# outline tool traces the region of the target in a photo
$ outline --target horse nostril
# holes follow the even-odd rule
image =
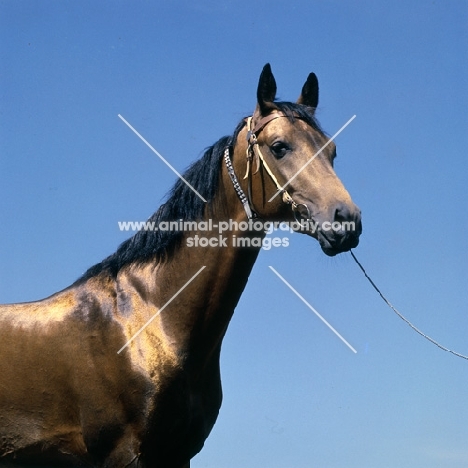
[[[343,203],[339,203],[335,208],[334,217],[334,221],[336,228],[334,233],[346,237],[359,237],[360,233],[362,232],[360,211],[358,207],[354,205],[350,206]]]
[[[350,210],[347,205],[339,203],[335,209],[334,217],[334,221],[341,222],[350,220],[352,218]]]

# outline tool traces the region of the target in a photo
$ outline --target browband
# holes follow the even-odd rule
[[[247,139],[249,142],[251,135],[255,135],[261,131],[269,122],[277,118],[282,117],[287,117],[283,112],[279,111],[276,112],[271,114],[267,116],[262,118],[256,125],[252,130],[248,129]],[[246,121],[247,123],[248,119],[247,117]]]

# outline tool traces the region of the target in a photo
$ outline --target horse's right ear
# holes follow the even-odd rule
[[[257,101],[260,112],[262,116],[268,115],[272,111],[278,107],[274,104],[274,100],[276,95],[276,82],[271,70],[271,66],[268,62],[264,67],[260,76],[259,81],[257,92]]]

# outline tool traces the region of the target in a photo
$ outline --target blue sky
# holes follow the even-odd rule
[[[336,171],[363,212],[364,232],[355,253],[395,306],[428,335],[460,353],[468,354],[468,263],[466,202],[468,131],[468,3],[464,1],[211,1],[135,1],[1,1],[0,6],[0,302],[20,302],[42,298],[69,285],[86,269],[114,251],[128,235],[118,231],[118,220],[144,220],[158,208],[176,177],[116,116],[120,113],[179,170],[183,170],[220,136],[230,134],[240,119],[254,110],[257,80],[264,63],[271,62],[282,100],[295,100],[309,72],[315,71],[320,83],[319,121],[331,136],[355,113],[357,117],[337,139]],[[419,336],[385,306],[347,253],[332,259],[324,256],[315,240],[294,234],[288,247],[261,253],[225,338],[222,357],[224,401],[218,421],[202,452],[192,461],[194,468],[395,468],[459,468],[468,466],[468,362],[444,352]],[[268,269],[271,264],[359,351],[353,354]]]

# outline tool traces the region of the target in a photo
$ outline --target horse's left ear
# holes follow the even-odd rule
[[[297,101],[298,104],[302,104],[314,108],[316,108],[318,104],[319,87],[318,83],[318,79],[314,73],[310,73],[302,89],[301,95],[299,97]]]
[[[258,107],[260,111],[261,115],[266,116],[274,110],[278,108],[274,103],[277,88],[275,79],[271,70],[271,66],[268,62],[264,67],[260,76],[257,91],[257,99]]]

